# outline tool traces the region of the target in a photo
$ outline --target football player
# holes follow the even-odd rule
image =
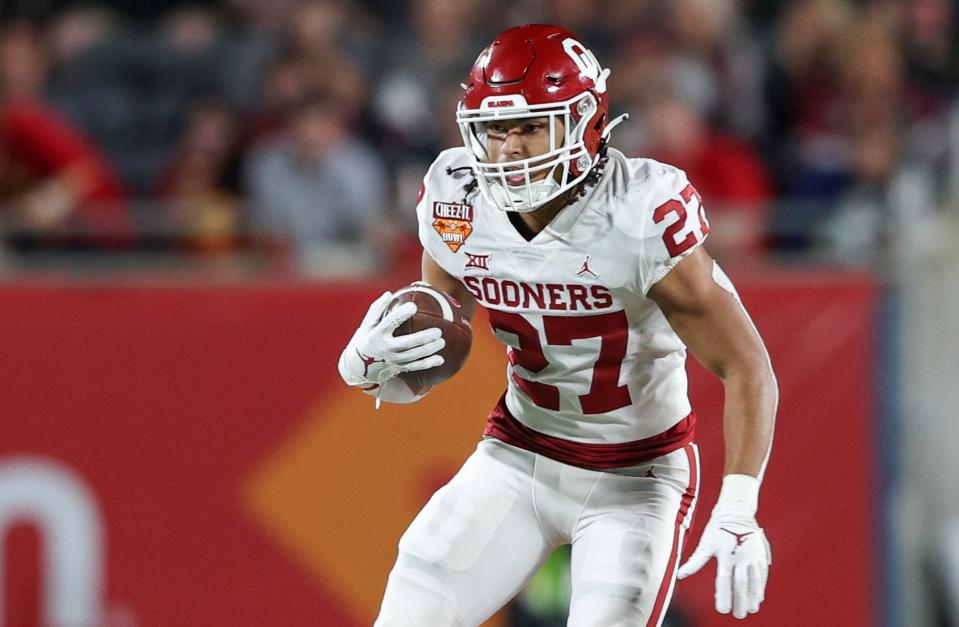
[[[423,254],[422,279],[458,298],[471,313],[478,302],[487,308],[493,333],[508,346],[507,389],[490,413],[481,443],[453,479],[433,496],[402,537],[376,626],[477,626],[509,601],[558,544],[572,544],[570,626],[660,625],[676,580],[694,573],[715,556],[717,563],[715,609],[742,618],[760,609],[772,555],[756,516],[759,489],[770,450],[778,392],[768,355],[730,280],[702,247],[709,229],[700,197],[682,170],[647,159],[628,158],[608,145],[611,130],[622,118],[608,119],[607,71],[570,31],[551,25],[526,25],[502,32],[475,61],[456,115],[465,145],[442,152],[427,172],[417,206]],[[413,403],[429,390],[412,390],[395,374],[438,366],[443,342],[438,328],[396,337],[392,331],[416,311],[412,302],[381,315],[390,299],[388,292],[375,302],[340,358],[343,380],[387,402]],[[725,471],[721,491],[697,549],[681,568],[677,562],[697,499],[699,468],[685,370],[686,348],[724,383]]]

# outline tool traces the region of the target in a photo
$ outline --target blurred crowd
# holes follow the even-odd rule
[[[702,195],[713,223],[711,248],[727,258],[815,253],[843,263],[880,264],[897,245],[922,246],[937,235],[938,220],[952,212],[959,183],[959,14],[954,0],[618,0],[615,4],[574,0],[270,0],[226,0],[188,4],[160,3],[154,15],[134,15],[120,3],[45,3],[42,11],[5,7],[0,24],[0,231],[7,256],[62,249],[108,251],[172,249],[213,256],[256,247],[312,275],[340,266],[362,272],[416,257],[414,202],[420,181],[436,152],[460,143],[453,113],[467,72],[484,44],[505,27],[527,22],[553,22],[572,29],[610,69],[611,113],[632,116],[614,134],[613,145],[634,156],[648,156],[683,167]]]

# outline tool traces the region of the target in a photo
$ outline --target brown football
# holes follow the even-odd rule
[[[439,353],[444,359],[444,364],[426,370],[404,373],[399,375],[414,391],[446,381],[462,368],[470,352],[472,341],[472,332],[469,320],[464,315],[462,307],[458,301],[439,289],[424,283],[414,283],[396,292],[386,311],[407,302],[414,302],[417,307],[417,313],[397,328],[394,335],[403,335],[435,327],[440,328],[446,345]]]

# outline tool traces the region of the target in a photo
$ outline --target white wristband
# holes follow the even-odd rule
[[[717,502],[717,506],[726,506],[745,507],[754,517],[758,507],[758,499],[760,484],[759,478],[743,474],[729,474],[724,476],[720,493]]]

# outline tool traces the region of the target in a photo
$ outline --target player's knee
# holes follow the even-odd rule
[[[373,627],[458,627],[462,624],[458,616],[458,606],[454,594],[441,581],[429,574],[414,570],[401,568],[395,568],[390,574],[380,613]]]

